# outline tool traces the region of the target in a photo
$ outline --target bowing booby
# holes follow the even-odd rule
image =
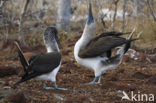
[[[88,16],[83,33],[79,40],[76,43],[74,49],[74,56],[77,62],[81,65],[88,68],[92,69],[94,72],[95,77],[93,81],[87,84],[91,84],[100,83],[101,81],[101,77],[103,73],[107,70],[111,70],[117,68],[121,63],[123,55],[126,53],[130,46],[131,41],[133,41],[136,39],[131,39],[133,32],[128,39],[126,39],[118,36],[125,34],[124,33],[118,32],[107,32],[93,38],[94,30],[95,32],[96,25],[92,12],[91,4],[89,4],[89,12]],[[111,50],[115,47],[123,45],[124,45],[117,53],[115,56],[111,56]],[[96,82],[98,76],[99,78],[98,82]]]
[[[15,84],[18,84],[22,82],[24,82],[33,78],[40,80],[42,80],[43,86],[46,89],[52,89],[67,90],[64,88],[58,88],[58,86],[56,84],[56,76],[58,71],[59,71],[61,64],[61,54],[59,49],[58,44],[60,44],[57,34],[57,29],[54,27],[48,27],[45,31],[43,37],[44,42],[47,49],[47,53],[43,54],[43,53],[32,56],[29,60],[29,61],[26,60],[21,49],[20,48],[17,42],[15,42],[16,45],[18,49],[18,53],[20,58],[20,60],[25,72],[25,75]],[[52,81],[54,84],[54,88],[50,87],[47,87],[43,80]]]

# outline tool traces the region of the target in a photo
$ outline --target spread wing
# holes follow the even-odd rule
[[[112,32],[107,32],[101,33],[101,34],[96,36],[96,37],[91,40],[91,42],[97,41],[98,39],[106,36],[119,36],[127,34],[130,34],[132,32],[128,32],[122,33],[124,32],[120,32],[110,31]]]
[[[100,34],[99,36],[103,37],[106,36],[120,36],[126,34],[130,34],[132,32],[124,32],[126,33],[120,32],[112,31],[110,32],[105,32]]]
[[[33,57],[29,60],[30,64],[30,66],[28,68],[29,71],[38,72],[36,73],[43,74],[41,73],[45,74],[43,73],[48,73],[52,71],[58,66],[59,66],[59,65],[61,61],[61,54],[58,52],[51,52],[53,53],[39,54]]]
[[[114,36],[104,36],[106,37],[98,38],[98,39],[91,42],[82,50],[80,50],[79,55],[78,53],[79,57],[83,58],[87,58],[99,56],[106,52],[107,52],[114,48],[130,41],[132,40],[126,40],[125,38]]]

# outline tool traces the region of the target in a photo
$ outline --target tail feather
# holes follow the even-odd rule
[[[127,36],[127,42],[124,46],[123,49],[122,47],[120,51],[119,49],[119,53],[121,57],[127,52],[131,45],[131,42],[137,40],[138,40],[138,38],[134,39],[132,39],[133,33],[134,35],[135,27],[130,34],[128,38]]]
[[[129,39],[127,43],[124,45],[123,50],[124,54],[127,52],[131,45],[131,42],[139,39]]]
[[[127,52],[131,45],[131,41],[132,42],[136,40],[139,40],[137,39],[131,39],[127,40],[127,41],[124,46],[125,47],[123,47],[118,51],[118,55],[119,53],[121,58],[126,52]]]
[[[26,59],[23,54],[22,50],[20,48],[18,43],[16,42],[14,42],[18,50],[18,54],[20,58],[20,61],[23,67],[25,72],[27,73],[27,68],[29,65],[28,61]]]
[[[128,38],[127,36],[127,38],[129,41],[132,37],[135,31],[135,27],[130,34]]]
[[[23,76],[19,81],[14,84],[17,85],[21,83],[31,79],[39,75],[38,73],[34,72]]]
[[[134,39],[132,39],[132,37],[135,31],[135,28],[134,28],[127,39],[130,41],[130,42],[126,43],[123,49],[124,50],[124,54],[127,52],[131,45],[131,42],[136,40],[138,40],[138,38]]]

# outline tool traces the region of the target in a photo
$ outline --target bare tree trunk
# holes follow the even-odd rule
[[[125,16],[126,8],[127,0],[124,0],[123,5],[123,15],[122,28],[122,32],[124,32],[125,26]]]
[[[23,21],[24,23],[23,18],[26,12],[28,5],[30,1],[31,0],[26,0],[21,12],[20,20],[19,27],[19,39],[23,45],[27,45],[26,44],[23,31]]]
[[[114,0],[114,14],[112,24],[112,28],[113,32],[115,29],[115,25],[114,24],[116,20],[117,9],[117,5],[119,1],[120,0]]]
[[[154,21],[156,22],[156,19],[154,11],[151,4],[152,0],[147,0],[147,4],[150,10],[150,12],[152,16]]]
[[[71,4],[71,0],[59,0],[58,3],[58,12],[57,23],[57,27],[59,30],[63,30],[68,31],[69,30],[70,16]]]
[[[7,21],[5,17],[3,16],[3,12],[2,11],[4,10],[2,10],[6,2],[7,1],[0,1],[0,18],[2,21],[6,31],[6,33],[5,37],[4,37],[7,42],[8,36],[8,30]]]
[[[145,5],[145,0],[134,0],[136,6],[135,7],[136,11],[135,9],[135,15],[138,16],[144,16],[145,13],[144,10],[146,3]]]
[[[102,13],[103,14],[99,15],[100,20],[103,25],[104,30],[108,29],[107,28],[106,24],[104,20],[104,14]],[[99,1],[99,0],[96,1],[96,2],[99,8],[99,10],[102,10],[102,6]]]
[[[103,18],[105,17],[101,17],[101,22],[103,25],[105,31],[107,28],[106,24]]]

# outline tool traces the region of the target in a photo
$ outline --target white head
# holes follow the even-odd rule
[[[58,45],[60,45],[60,44],[57,34],[57,29],[54,27],[48,27],[45,31],[43,37],[43,39],[47,49],[47,52],[59,51]]]
[[[85,27],[83,33],[82,37],[83,36],[86,38],[84,39],[88,39],[92,38],[92,36],[94,33],[96,26],[96,24],[94,18],[92,14],[92,10],[91,3],[89,5],[89,11],[88,16]]]

